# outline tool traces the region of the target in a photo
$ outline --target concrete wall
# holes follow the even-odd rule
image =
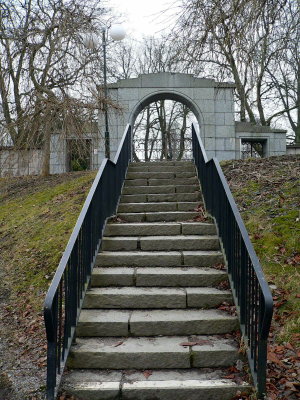
[[[152,102],[161,99],[177,100],[188,106],[197,118],[200,129],[200,133],[209,158],[216,156],[220,159],[230,159],[235,157],[235,136],[233,90],[235,86],[229,83],[218,83],[211,79],[196,78],[192,75],[188,74],[166,73],[145,74],[133,79],[120,80],[115,84],[109,86],[109,95],[120,107],[120,111],[109,111],[109,126],[112,157],[114,155],[127,124],[133,125],[136,117],[143,108]],[[99,126],[100,132],[104,133],[104,122],[103,115],[99,114]]]
[[[300,154],[300,145],[289,145],[288,144],[286,153],[292,155],[296,155]]]
[[[254,125],[249,123],[241,122],[236,122],[236,129],[235,152],[235,157],[232,157],[237,159],[241,158],[241,139],[266,140],[265,151],[264,157],[278,156],[286,154],[286,130],[272,129],[271,127]]]
[[[42,158],[43,154],[42,150],[28,150],[16,151],[13,149],[9,149],[5,150],[0,150],[0,177],[13,176],[36,175],[40,173],[42,165]]]

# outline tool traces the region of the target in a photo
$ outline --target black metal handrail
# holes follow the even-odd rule
[[[192,129],[193,154],[201,186],[205,204],[207,210],[216,222],[227,264],[229,278],[234,297],[239,313],[241,329],[247,348],[247,354],[253,378],[259,397],[264,398],[266,386],[267,341],[269,334],[273,310],[273,299],[258,259],[250,240],[248,234],[219,163],[216,158],[208,159],[197,128],[193,124]]]
[[[97,174],[77,221],[46,296],[44,306],[44,316],[48,346],[47,355],[47,400],[55,399],[60,381],[71,345],[85,292],[88,286],[92,270],[101,242],[103,232],[107,218],[115,212],[121,192],[131,154],[131,128],[128,124],[117,152],[114,162],[108,159],[104,159]]]

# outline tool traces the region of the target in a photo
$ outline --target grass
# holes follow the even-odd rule
[[[1,193],[0,197],[1,207],[0,211],[1,255],[4,262],[6,279],[9,286],[11,299],[18,299],[21,293],[25,292],[29,303],[37,310],[42,307],[42,297],[47,289],[52,278],[80,211],[87,193],[95,175],[95,172],[81,173],[65,174],[65,183],[62,176],[53,176],[45,183],[42,178],[32,177],[0,179],[0,185]]]
[[[268,281],[280,289],[285,301],[275,302],[275,307],[279,304],[277,312],[282,318],[280,329],[276,334],[278,342],[289,342],[299,346],[300,314],[300,224],[300,157],[289,157],[285,156],[259,160],[233,161],[222,163],[223,170],[230,183],[231,189],[238,205],[256,252],[261,262],[262,267]]]

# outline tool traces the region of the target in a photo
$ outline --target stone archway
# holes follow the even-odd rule
[[[142,74],[136,78],[121,80],[114,84],[109,85],[109,97],[120,106],[120,111],[109,111],[109,127],[112,158],[116,150],[127,124],[132,124],[140,111],[148,104],[159,99],[166,99],[175,100],[187,105],[197,118],[201,131],[201,135],[208,157],[216,156],[220,159],[230,159],[235,158],[236,153],[235,132],[233,92],[235,85],[230,83],[220,83],[211,79],[197,78],[190,74],[172,73],[165,72],[153,74]],[[104,133],[104,123],[103,118],[100,114],[99,120],[100,132]],[[102,143],[99,147],[104,147]]]

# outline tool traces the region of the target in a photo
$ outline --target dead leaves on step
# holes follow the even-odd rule
[[[213,342],[209,340],[195,340],[197,341],[193,341],[181,342],[179,346],[188,347],[194,346],[201,345],[199,346],[206,345],[214,346]]]

